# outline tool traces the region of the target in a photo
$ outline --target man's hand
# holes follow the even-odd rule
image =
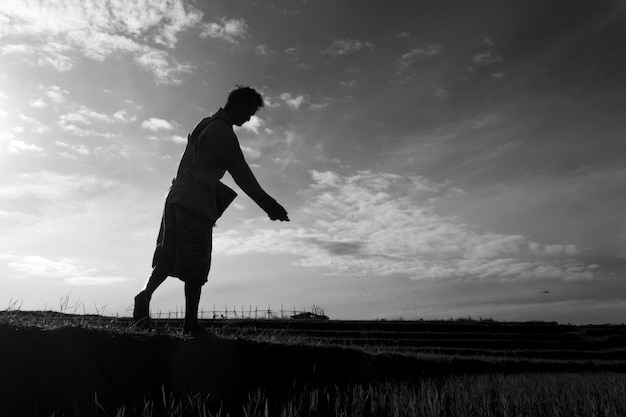
[[[273,200],[273,203],[268,206],[266,211],[271,221],[279,220],[282,221],[289,221],[288,214],[284,208],[280,204]]]

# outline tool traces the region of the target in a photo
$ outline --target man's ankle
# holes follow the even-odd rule
[[[198,320],[189,320],[185,319],[184,324],[184,328],[187,329],[191,329],[195,328],[200,327]]]

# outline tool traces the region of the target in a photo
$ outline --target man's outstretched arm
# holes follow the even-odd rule
[[[238,186],[258,205],[266,212],[271,220],[289,221],[287,212],[279,203],[263,190],[246,161],[236,138],[230,138],[223,150],[226,155],[227,165],[227,169]]]

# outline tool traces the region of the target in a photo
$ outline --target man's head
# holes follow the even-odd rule
[[[236,86],[230,93],[228,97],[225,109],[229,114],[234,125],[240,126],[247,122],[260,108],[264,106],[264,102],[262,96],[257,91],[252,88],[243,86]]]

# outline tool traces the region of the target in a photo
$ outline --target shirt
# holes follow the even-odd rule
[[[180,162],[176,177],[173,182],[166,199],[166,203],[178,203],[214,221],[222,214],[218,208],[217,197],[218,182],[224,175],[227,170],[240,188],[262,208],[266,207],[274,201],[260,186],[245,159],[238,140],[232,128],[232,122],[227,112],[220,108],[217,113],[201,121],[188,136],[188,142]]]

